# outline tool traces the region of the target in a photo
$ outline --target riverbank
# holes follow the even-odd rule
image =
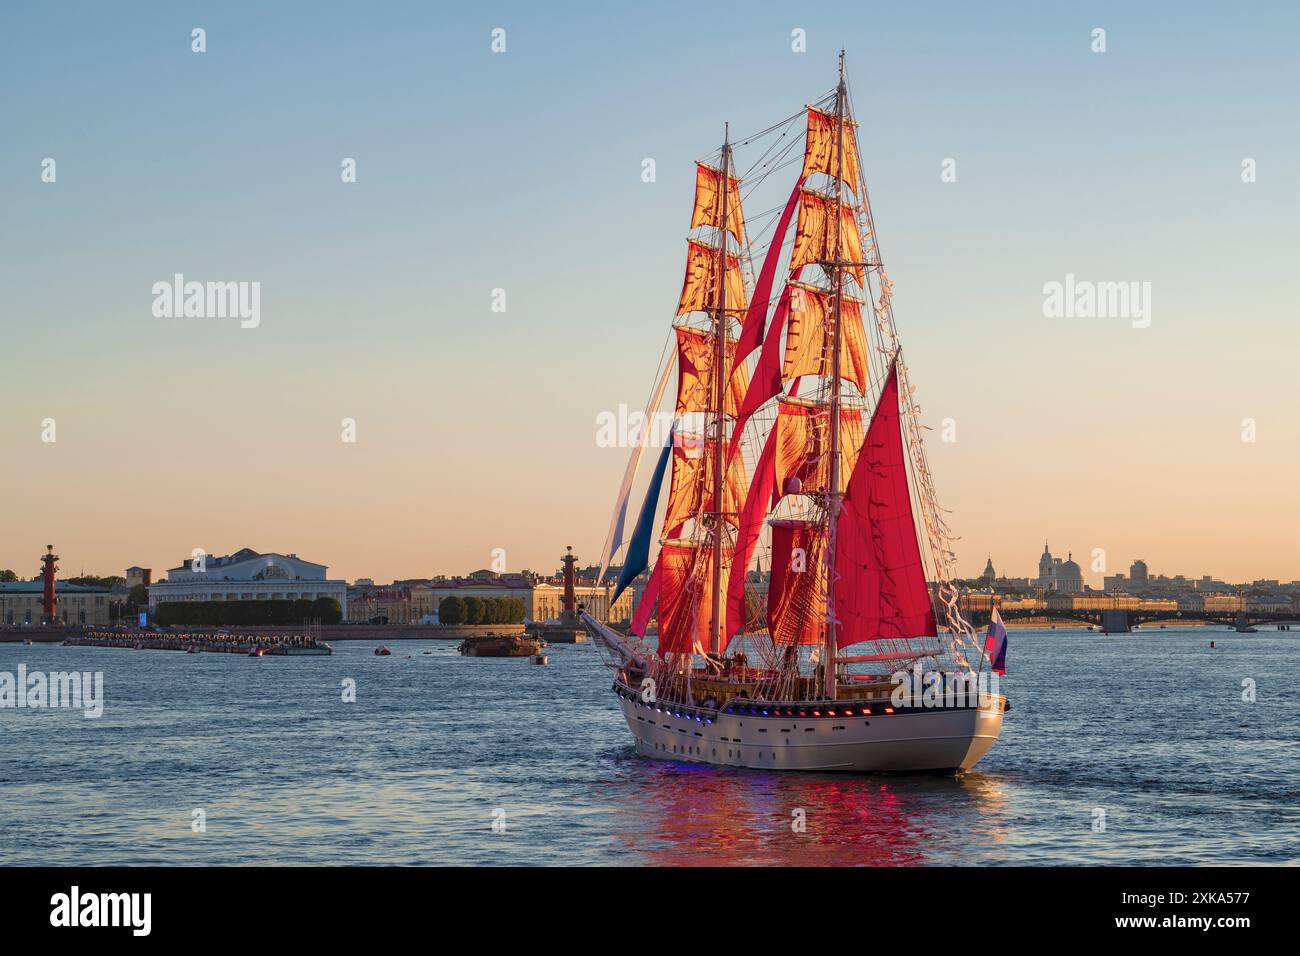
[[[393,625],[337,624],[308,629],[325,641],[374,640],[382,641],[423,640],[460,641],[472,636],[522,636],[525,632],[524,624],[464,625]],[[29,640],[35,643],[60,643],[69,639],[80,638],[92,631],[109,632],[113,629],[72,627],[29,627],[25,628],[0,628],[0,643],[22,643]],[[164,628],[152,633],[163,639],[181,634],[218,633],[256,637],[284,634],[288,626],[239,626],[238,627]]]

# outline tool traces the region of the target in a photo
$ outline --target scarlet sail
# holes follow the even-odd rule
[[[671,540],[662,546],[659,557],[661,572],[659,596],[659,653],[700,653],[708,648],[712,605],[711,577],[712,573],[712,549],[692,542]]]
[[[807,117],[807,133],[804,164],[802,174],[805,178],[811,173],[824,173],[830,176],[837,176],[839,172],[838,156],[840,143],[840,124],[836,116],[814,107],[809,107]],[[842,138],[845,174],[842,180],[855,194],[859,194],[860,173],[856,145],[856,123],[850,120],[844,124],[844,134]]]
[[[710,392],[710,370],[714,357],[714,344],[716,340],[712,333],[678,325],[676,329],[678,344],[679,371],[676,415],[707,411],[709,406]],[[746,391],[748,375],[747,366],[741,364],[732,374],[726,396],[726,414],[734,417]],[[735,343],[728,340],[727,349],[729,354],[734,351]]]
[[[717,275],[720,263],[718,249],[706,243],[689,239],[686,272],[677,314],[682,315],[694,311],[714,311],[718,305],[718,287]],[[725,304],[728,312],[745,312],[747,308],[747,296],[738,257],[728,252],[726,256],[725,293]]]
[[[831,363],[828,339],[833,323],[834,294],[803,283],[791,283],[784,364],[781,377],[784,382],[806,375],[825,375]],[[841,325],[842,332],[839,376],[856,384],[860,395],[867,391],[867,346],[861,315],[861,301],[848,296],[841,296]]]
[[[772,562],[768,594],[768,624],[773,643],[811,645],[821,643],[826,613],[825,591],[823,587],[826,534],[825,526],[812,522],[795,520],[773,520],[772,525]]]
[[[830,485],[829,410],[825,405],[797,399],[783,398],[778,403],[778,414],[773,434],[776,440],[775,486],[779,495],[793,493],[792,479],[797,479],[799,492],[806,494],[825,491]],[[841,491],[851,474],[863,443],[861,410],[845,406],[840,414]]]
[[[712,499],[705,490],[712,487],[713,456],[708,454],[705,440],[698,434],[685,433],[679,436],[673,451],[671,488],[663,525],[663,532],[666,537],[675,537],[680,533],[685,522],[702,511],[712,511]],[[735,525],[738,519],[739,503],[744,500],[745,479],[743,458],[733,458],[728,468],[728,479],[724,488],[723,520]]]
[[[692,229],[702,225],[721,229],[721,198],[719,190],[722,171],[703,163],[697,163],[697,178],[695,200],[691,224]],[[728,176],[727,227],[738,242],[744,242],[744,223],[739,191],[739,179]]]
[[[835,225],[836,203],[834,197],[809,189],[802,189],[796,234],[791,261],[792,269],[811,263],[827,261],[863,262],[861,237],[852,205],[842,202],[839,207],[840,225],[837,245]],[[864,270],[861,265],[848,266],[848,273],[854,276],[861,287],[865,285]]]
[[[909,490],[905,453],[901,433],[896,361],[890,368],[844,498],[836,527],[835,598],[838,621],[837,643],[840,648],[864,641],[936,635],[936,623],[917,537]]]

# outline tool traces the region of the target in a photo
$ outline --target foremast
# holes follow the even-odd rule
[[[721,150],[718,229],[718,262],[715,272],[717,278],[716,305],[714,312],[714,351],[711,367],[712,384],[708,414],[712,421],[712,485],[704,490],[712,503],[711,522],[712,570],[711,581],[712,600],[709,627],[709,653],[716,657],[721,655],[726,643],[723,634],[725,611],[723,604],[723,577],[725,485],[726,397],[729,367],[727,347],[728,326],[726,290],[731,152],[728,123],[724,128],[724,141]]]

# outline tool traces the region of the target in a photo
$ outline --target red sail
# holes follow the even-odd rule
[[[772,499],[775,479],[775,428],[770,433],[756,465],[753,479],[746,495],[740,517],[735,549],[735,556],[727,594],[725,638],[729,640],[744,628],[745,590],[745,578]]]
[[[762,343],[765,321],[775,273],[782,251],[783,242],[804,182],[802,176],[796,184],[775,229],[754,290],[754,294],[743,323],[732,367],[742,362]]]
[[[657,565],[663,569],[659,595],[659,654],[699,652],[708,645],[712,598],[710,585],[712,562],[712,548],[702,548],[690,542],[668,541],[661,548]]]
[[[764,403],[781,392],[784,356],[781,346],[781,338],[789,310],[791,290],[788,284],[782,292],[771,324],[768,329],[753,377],[745,391],[733,430],[730,446],[727,451],[728,460],[736,453],[744,427],[751,415]],[[791,281],[797,280],[801,269],[791,273]],[[733,389],[736,380],[733,376]]]
[[[822,581],[825,562],[826,531],[824,526],[797,520],[773,520],[772,525],[772,560],[768,596],[768,627],[773,643],[787,645],[792,644],[813,645],[821,643],[826,611],[826,605]]]
[[[636,609],[630,628],[631,633],[640,637],[644,636],[653,610],[658,598],[662,576],[662,564],[657,562],[655,568],[651,573]]]
[[[936,635],[936,623],[918,543],[910,499],[905,452],[902,441],[896,364],[892,364],[842,503],[836,531],[836,588],[837,644],[840,648],[866,641]]]

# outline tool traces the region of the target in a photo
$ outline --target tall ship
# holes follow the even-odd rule
[[[920,417],[892,310],[893,287],[883,262],[860,160],[860,142],[841,55],[836,89],[764,131],[733,141],[728,129],[719,150],[698,161],[684,283],[661,366],[622,481],[602,556],[600,577],[616,598],[628,587],[644,588],[627,632],[582,611],[579,617],[614,673],[613,691],[642,756],[752,768],[839,772],[966,771],[996,742],[1008,703],[985,683],[992,665],[985,645],[958,609],[952,537],[936,498]],[[760,205],[765,185],[777,188],[770,208],[747,221],[744,203]],[[633,489],[644,483],[644,498],[634,521],[629,521]],[[659,412],[675,369],[675,406]]]

